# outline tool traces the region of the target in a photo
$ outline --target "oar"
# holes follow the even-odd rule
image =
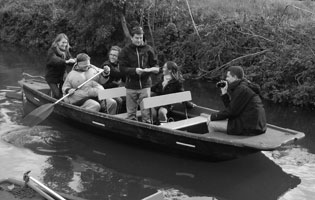
[[[51,195],[56,198],[53,198],[53,199],[57,198],[59,200],[66,200],[66,199],[57,193],[46,186],[34,178],[28,175],[31,172],[29,171],[24,174],[23,179],[27,185],[31,186],[33,184],[29,184],[29,180],[31,180],[37,184],[41,187]],[[33,187],[32,187],[33,189],[35,188]]]
[[[54,109],[54,105],[58,104],[61,101],[70,95],[74,94],[73,93],[69,93],[67,94],[58,100],[56,102],[52,103],[45,104],[37,108],[30,113],[22,119],[22,123],[25,125],[32,127],[38,124],[43,121],[52,113]],[[96,74],[84,82],[76,88],[75,87],[75,91],[79,89],[88,82],[104,71],[103,69],[99,69],[101,70]]]

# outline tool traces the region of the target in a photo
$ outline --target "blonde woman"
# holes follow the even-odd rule
[[[47,56],[47,60],[45,74],[45,78],[52,92],[52,96],[55,98],[60,98],[62,97],[62,93],[61,89],[63,84],[65,71],[66,71],[66,66],[68,65],[72,65],[75,63],[75,59],[73,59],[69,51],[69,42],[68,38],[64,33],[60,33],[55,39],[52,44],[48,51]]]

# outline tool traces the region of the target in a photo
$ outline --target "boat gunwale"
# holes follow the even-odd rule
[[[304,133],[290,129],[279,127],[271,124],[267,124],[268,128],[278,130],[295,136],[295,138],[287,140],[278,145],[268,146],[262,146],[245,143],[241,141],[243,139],[256,137],[260,137],[263,135],[252,136],[237,136],[231,135],[231,138],[233,141],[218,137],[210,137],[210,133],[199,134],[180,130],[175,130],[155,125],[140,122],[126,119],[118,117],[114,115],[110,115],[105,113],[90,111],[68,103],[62,101],[55,106],[68,107],[66,108],[74,110],[77,112],[85,113],[94,116],[108,120],[112,120],[131,125],[139,126],[140,127],[157,131],[162,132],[165,134],[170,134],[176,136],[184,137],[190,139],[201,140],[205,142],[211,142],[219,144],[230,145],[237,147],[244,148],[244,147],[256,149],[262,151],[268,151],[276,149],[284,145],[300,139],[304,137]],[[18,82],[22,85],[24,91],[24,87],[29,90],[38,95],[42,98],[52,103],[56,102],[57,100],[39,90],[37,90],[26,84],[29,82],[22,83],[23,81]],[[212,112],[217,111],[210,108],[199,106],[198,107],[206,109]],[[222,135],[225,133],[214,133],[216,135]],[[238,137],[238,140],[233,140],[234,137]],[[37,105],[43,105],[41,102]],[[211,135],[213,136],[213,132]]]

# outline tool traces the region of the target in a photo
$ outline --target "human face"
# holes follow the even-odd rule
[[[64,38],[62,38],[58,43],[57,41],[58,48],[63,51],[65,51],[68,45],[68,41]]]
[[[227,72],[226,80],[229,84],[237,80],[238,80],[237,76],[233,75],[235,76],[231,75],[230,71]]]
[[[109,54],[109,61],[112,63],[116,63],[118,59],[119,52],[115,50],[111,50]]]
[[[134,34],[134,35],[131,39],[133,44],[137,46],[139,46],[143,44],[143,34]]]
[[[163,75],[169,75],[170,73],[170,71],[168,69],[166,64],[165,63],[162,69],[163,71]]]

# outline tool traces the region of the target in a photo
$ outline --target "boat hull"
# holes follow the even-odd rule
[[[94,134],[100,134],[107,137],[113,137],[135,142],[148,147],[153,148],[157,147],[158,150],[169,151],[182,155],[191,156],[214,161],[232,159],[258,152],[262,150],[271,150],[275,148],[271,147],[260,148],[255,146],[247,146],[241,143],[234,143],[233,141],[220,139],[220,135],[207,136],[207,134],[202,134],[190,132],[186,130],[176,130],[164,128],[163,127],[125,119],[110,115],[98,112],[92,112],[73,105],[61,102],[54,106],[54,113],[62,117],[71,121],[75,126],[85,127],[87,132]],[[43,91],[48,89],[43,86],[38,88],[33,85],[34,83],[24,81],[19,83],[23,86],[24,97],[27,101],[37,106],[55,102],[57,100],[44,93]],[[211,114],[213,110],[199,107],[189,110],[188,116],[198,116],[201,112]],[[202,129],[207,130],[205,123]],[[40,88],[45,88],[42,90],[38,89]],[[295,136],[298,138],[302,136]]]

